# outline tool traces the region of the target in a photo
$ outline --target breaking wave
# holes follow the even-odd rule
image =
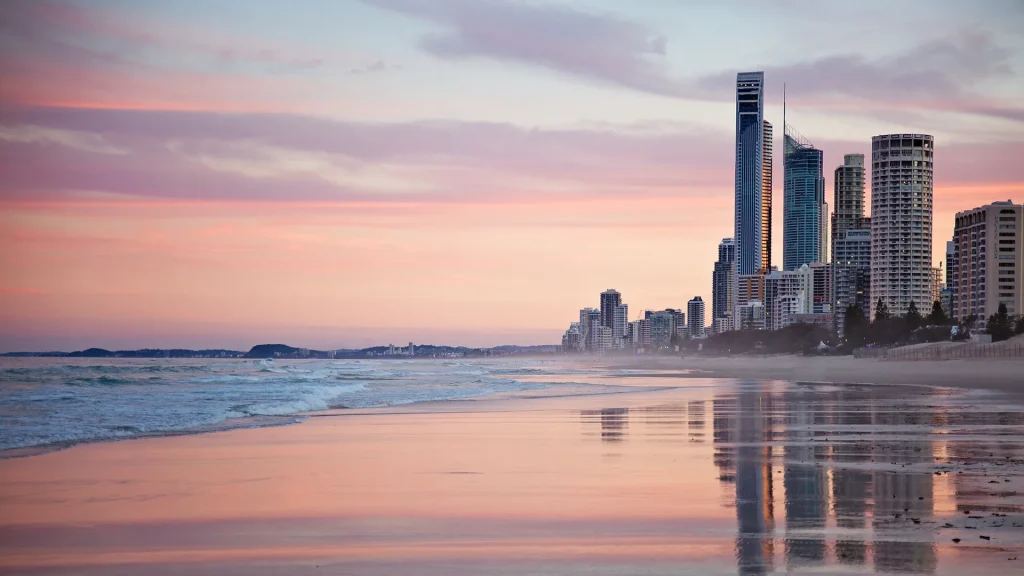
[[[127,438],[159,434],[250,426],[271,419],[274,423],[298,421],[304,413],[337,408],[363,408],[471,398],[497,393],[542,388],[546,385],[515,380],[517,374],[536,374],[544,371],[517,363],[463,361],[459,362],[356,360],[277,360],[112,359],[0,358],[0,451],[16,448]]]

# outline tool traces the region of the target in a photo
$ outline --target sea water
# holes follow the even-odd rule
[[[389,406],[427,401],[463,399],[498,393],[544,388],[544,383],[518,381],[517,375],[544,373],[540,361],[346,360],[253,360],[4,358],[0,360],[0,450],[37,446],[58,445],[205,429],[296,422],[295,414],[334,408],[359,408]]]

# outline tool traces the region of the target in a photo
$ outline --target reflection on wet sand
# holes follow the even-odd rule
[[[609,575],[836,573],[958,575],[1020,572],[1024,551],[1024,418],[1019,408],[1001,406],[990,396],[924,388],[646,378],[637,392],[624,392],[612,376],[615,392],[346,411],[313,417],[298,426],[84,446],[40,457],[0,461],[0,572],[77,575],[201,574],[394,574],[506,576],[531,573]]]
[[[999,421],[1001,426],[1021,424],[1019,413],[970,417],[923,403],[897,402],[897,391],[869,387],[840,389],[805,386],[774,388],[768,384],[747,384],[737,391],[717,394],[713,401],[714,459],[723,488],[734,492],[737,522],[736,553],[739,574],[767,574],[781,562],[774,545],[780,535],[786,565],[791,568],[831,565],[871,566],[875,572],[934,574],[939,562],[935,541],[943,528],[954,529],[958,526],[936,521],[936,479],[945,474],[935,469],[946,462],[936,454],[936,429],[956,423]],[[989,435],[990,444],[980,445],[970,438],[943,442],[949,453],[948,461],[1014,461],[1022,456],[1020,441]],[[956,473],[954,499],[978,493],[968,488],[971,472]],[[785,517],[776,520],[773,507],[781,475]],[[943,510],[965,509],[956,502],[943,502]],[[1020,513],[1019,504],[1001,507]],[[999,496],[991,487],[985,496]],[[993,521],[987,527],[1000,528],[1002,524]],[[984,473],[989,484],[998,484]]]
[[[594,423],[596,422],[600,424],[600,434],[602,441],[609,442],[620,442],[625,439],[628,426],[629,410],[625,408],[610,408],[598,410],[585,410],[581,411],[581,417],[584,423]]]

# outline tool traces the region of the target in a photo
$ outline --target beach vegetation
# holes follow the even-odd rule
[[[926,324],[932,326],[945,326],[949,324],[949,320],[944,309],[943,308],[940,301],[936,300],[933,304],[931,313],[926,318]]]
[[[908,308],[907,312],[903,318],[909,331],[913,331],[921,327],[923,319],[914,301],[911,301]]]
[[[817,349],[820,344],[833,345],[835,339],[831,327],[816,324],[798,323],[774,331],[766,330],[742,330],[730,331],[712,335],[702,340],[689,340],[685,342],[685,350],[696,351],[698,342],[702,344],[702,354],[804,354],[817,353]]]
[[[874,320],[876,322],[883,322],[891,319],[891,315],[887,306],[883,300],[879,297],[876,307],[876,312]]]
[[[1000,303],[996,313],[991,315],[986,322],[986,331],[991,337],[993,342],[997,342],[1005,340],[1013,336],[1015,327],[1015,319],[1009,315],[1005,303]]]

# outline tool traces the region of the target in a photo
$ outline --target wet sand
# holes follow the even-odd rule
[[[670,376],[585,377],[607,389],[571,385],[501,398],[322,413],[294,426],[85,445],[59,452],[0,462],[0,572],[7,574],[625,574],[911,573],[926,574],[1024,573],[1024,409],[988,392],[907,386],[844,386],[681,378]]]
[[[761,357],[702,357],[674,358],[654,357],[639,359],[608,359],[603,362],[615,367],[646,370],[675,371],[677,377],[764,379],[819,382],[917,385],[940,386],[999,391],[1013,397],[1014,401],[1024,403],[1024,360],[1000,359],[949,360],[945,361],[902,361],[854,358],[850,356],[813,357],[780,355]]]

